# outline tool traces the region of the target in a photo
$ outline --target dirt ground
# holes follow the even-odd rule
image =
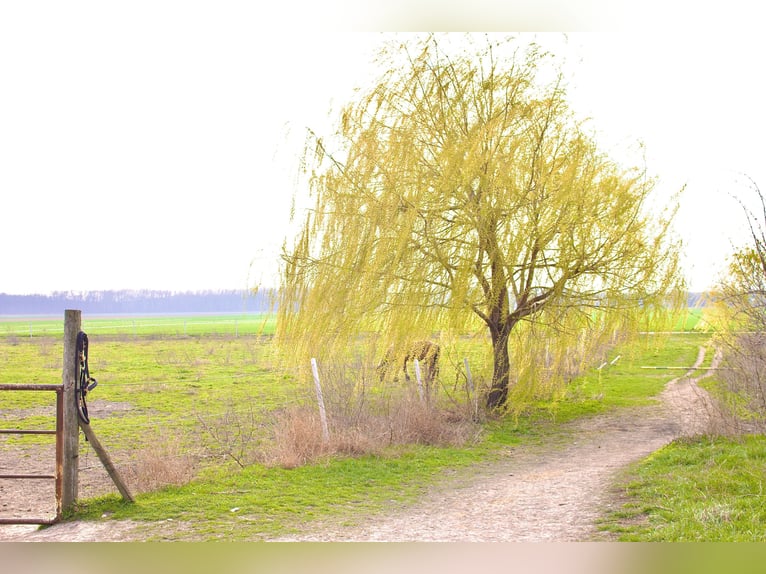
[[[596,521],[606,511],[620,505],[620,494],[613,487],[618,472],[630,463],[647,455],[678,437],[695,435],[708,429],[713,411],[708,396],[687,374],[668,382],[658,404],[597,417],[572,423],[560,439],[535,447],[509,450],[502,460],[461,472],[414,505],[361,521],[352,527],[334,523],[311,524],[300,536],[278,539],[282,541],[473,541],[500,542],[545,541],[554,542],[605,540],[605,535],[597,532]],[[42,529],[26,525],[0,526],[0,541],[122,541],[141,540],[152,534],[157,534],[169,525],[139,525],[126,521],[105,520],[101,522],[66,522]],[[22,508],[27,512],[51,512],[52,492],[31,498],[19,499],[20,494],[9,490],[8,481],[0,481],[0,514],[11,500],[14,508]],[[106,473],[82,473],[91,480],[80,486],[81,496],[89,496],[104,490],[113,491]],[[705,349],[700,349],[697,365],[704,359]],[[89,464],[99,465],[94,455]],[[40,460],[27,454],[26,460]],[[4,467],[0,451],[0,470]]]

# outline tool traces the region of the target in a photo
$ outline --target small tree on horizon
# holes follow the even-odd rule
[[[491,338],[493,365],[487,407],[494,410],[506,404],[510,385],[509,335],[521,322],[530,321],[555,329],[579,331],[595,320],[624,324],[639,311],[666,304],[677,286],[678,245],[669,240],[670,212],[654,213],[649,201],[655,184],[640,168],[624,169],[601,152],[569,109],[561,76],[549,65],[551,57],[534,44],[525,45],[511,38],[460,36],[415,36],[382,52],[382,62],[388,65],[377,84],[342,110],[337,132],[326,139],[311,132],[305,159],[313,201],[295,243],[285,248],[277,332],[279,341],[296,351],[346,346],[363,331],[381,332],[386,344],[439,330],[475,328],[477,319]]]

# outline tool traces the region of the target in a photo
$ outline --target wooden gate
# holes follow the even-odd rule
[[[52,524],[60,520],[62,512],[63,472],[64,455],[63,451],[64,437],[63,410],[64,406],[63,393],[64,385],[24,384],[0,384],[0,391],[25,391],[56,392],[56,417],[55,429],[46,430],[16,429],[0,429],[0,434],[25,435],[55,435],[55,469],[54,474],[0,474],[0,479],[7,480],[24,480],[28,481],[55,480],[55,515],[54,519],[39,517],[17,517],[9,518],[0,516],[0,524]]]
[[[63,368],[61,385],[30,384],[0,384],[0,391],[51,391],[56,393],[56,430],[24,430],[18,429],[4,430],[0,429],[0,434],[32,435],[49,434],[56,436],[56,465],[54,474],[0,474],[0,480],[55,480],[55,519],[35,518],[5,518],[0,515],[0,524],[51,524],[60,520],[63,513],[72,508],[77,499],[78,490],[79,430],[83,432],[125,500],[132,502],[133,497],[88,423],[84,422],[77,413],[75,389],[80,370],[77,352],[77,339],[81,324],[81,312],[77,310],[65,310]]]

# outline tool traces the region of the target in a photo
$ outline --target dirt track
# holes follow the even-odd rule
[[[669,382],[658,405],[590,419],[569,425],[559,442],[530,449],[511,451],[505,460],[487,467],[433,493],[414,507],[370,521],[354,528],[334,528],[327,524],[322,531],[314,531],[288,540],[315,541],[480,541],[508,542],[517,541],[582,541],[599,539],[594,523],[604,511],[619,502],[611,487],[618,470],[656,450],[679,436],[696,434],[708,425],[707,397],[694,380],[679,378]],[[701,351],[697,365],[705,358]]]
[[[558,439],[537,447],[511,450],[503,460],[461,473],[450,483],[435,490],[419,503],[383,516],[376,516],[350,527],[332,523],[312,524],[301,536],[279,539],[286,541],[581,541],[601,539],[594,522],[604,511],[619,503],[619,497],[611,487],[618,471],[680,436],[697,434],[709,426],[709,399],[693,380],[684,375],[667,383],[659,404],[592,418],[569,425]],[[141,540],[148,534],[161,532],[162,525],[137,527],[134,523],[106,520],[102,522],[66,522],[41,530],[27,526],[0,526],[0,540],[29,541],[114,541]],[[696,364],[704,359],[703,348]],[[183,539],[183,528],[176,533]]]

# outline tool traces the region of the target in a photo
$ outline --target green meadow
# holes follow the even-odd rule
[[[252,314],[198,315],[150,316],[82,316],[82,329],[91,336],[118,336],[167,337],[221,335],[240,336],[263,334],[273,334],[275,325],[275,316],[271,314],[250,313]],[[39,337],[61,337],[64,329],[63,317],[5,317],[0,316],[0,337],[34,338]]]
[[[708,344],[711,334],[696,327],[702,312],[694,309],[672,333],[643,334],[637,341],[610,350],[607,366],[590,368],[570,383],[563,397],[533,404],[521,416],[485,420],[476,439],[458,446],[398,445],[372,455],[332,457],[290,469],[257,462],[235,463],[234,448],[255,448],[268,439],[273,417],[291,405],[311,400],[312,382],[279,368],[272,355],[273,319],[267,316],[100,318],[82,320],[90,340],[89,367],[99,385],[90,393],[91,425],[120,467],[133,469],[148,452],[171,460],[192,452],[198,460],[194,475],[183,482],[138,493],[134,504],[125,503],[115,494],[81,500],[70,518],[92,520],[128,518],[151,526],[160,521],[185,526],[148,537],[196,540],[260,540],[294,532],[314,522],[328,520],[346,523],[411,501],[461,468],[499,456],[508,446],[538,443],[558,433],[562,422],[649,403],[678,372],[644,367],[683,367],[693,365],[700,346]],[[733,475],[763,476],[763,441],[755,436],[737,444],[704,438],[670,445],[630,471],[625,509],[606,518],[601,528],[625,539],[741,539],[739,522],[727,529],[705,530],[711,520],[752,522],[760,510],[738,505],[746,491],[752,504],[764,500],[753,481],[743,486]],[[0,320],[0,383],[58,383],[61,378],[63,345],[61,320]],[[0,395],[0,415],[4,427],[33,428],[51,426],[51,417],[41,411],[53,398],[20,392]],[[672,482],[685,471],[685,481],[704,480],[709,466],[717,469],[715,506],[707,509],[663,502],[672,492],[699,505],[702,486],[676,490]],[[655,525],[696,524],[700,530],[680,535],[669,526],[658,531]],[[4,444],[43,441],[45,437],[24,436],[4,439]],[[732,477],[732,491],[727,491],[727,477]]]

